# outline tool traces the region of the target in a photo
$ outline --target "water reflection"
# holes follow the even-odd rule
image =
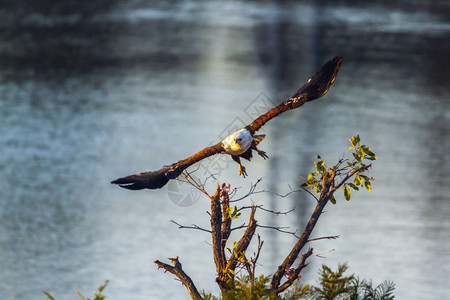
[[[170,219],[189,224],[195,221],[206,226],[208,204],[200,200],[194,207],[181,208],[168,201],[167,190],[137,193],[118,190],[108,184],[111,179],[128,173],[154,169],[190,154],[212,141],[238,116],[244,123],[250,121],[244,110],[263,91],[275,102],[296,91],[300,84],[326,60],[341,53],[346,59],[336,84],[327,98],[270,122],[265,130],[268,137],[261,146],[271,156],[268,161],[255,160],[247,166],[252,182],[263,175],[264,189],[283,194],[298,183],[298,173],[307,174],[317,153],[332,161],[340,157],[347,146],[346,139],[357,132],[375,149],[380,158],[373,171],[376,179],[373,192],[329,208],[315,235],[340,234],[340,240],[315,244],[316,252],[337,249],[326,260],[312,259],[305,281],[314,280],[319,264],[349,261],[351,271],[375,281],[390,279],[396,281],[398,298],[443,299],[449,292],[444,281],[449,271],[450,245],[445,237],[450,227],[447,178],[450,168],[444,151],[448,148],[448,85],[445,80],[449,67],[447,51],[449,40],[448,5],[443,2],[398,2],[394,4],[297,3],[197,2],[189,1],[151,4],[94,1],[87,5],[55,4],[50,1],[35,5],[9,1],[0,11],[3,43],[0,48],[0,197],[0,298],[41,299],[40,290],[52,291],[58,299],[66,297],[76,289],[90,293],[106,278],[112,281],[106,292],[114,298],[154,299],[186,297],[185,288],[173,284],[167,275],[153,269],[152,260],[181,254],[183,264],[201,288],[214,289],[214,270],[209,247],[201,242],[210,240],[196,232],[180,232],[168,223]],[[314,202],[303,193],[282,199],[261,193],[255,200],[275,210],[297,209],[291,217],[260,216],[261,224],[302,227]],[[293,238],[264,231],[265,247],[261,272],[270,273],[293,242]],[[248,182],[237,178],[233,165],[222,177],[236,186],[248,187]],[[182,243],[172,237],[182,237]]]

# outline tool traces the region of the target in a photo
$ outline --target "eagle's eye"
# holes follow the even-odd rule
[[[237,143],[241,142],[242,139],[241,138],[237,138],[236,141]]]

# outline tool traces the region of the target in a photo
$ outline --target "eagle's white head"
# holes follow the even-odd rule
[[[248,130],[244,128],[233,133],[226,137],[222,142],[223,148],[224,148],[226,153],[232,155],[238,155],[242,154],[248,150],[252,144],[253,138],[251,134]]]

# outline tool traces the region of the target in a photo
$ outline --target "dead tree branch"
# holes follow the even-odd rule
[[[285,270],[286,277],[288,278],[287,281],[282,284],[282,285],[275,289],[276,294],[283,292],[284,291],[293,284],[295,280],[300,279],[301,275],[300,276],[300,271],[308,265],[305,260],[313,254],[313,249],[309,247],[309,250],[301,256],[300,261],[296,269],[289,269],[289,266],[287,266],[287,270]]]
[[[185,178],[187,182],[196,188],[208,197],[210,198],[211,197],[207,192],[204,187],[204,184],[202,184],[196,181],[191,175],[188,171],[184,171],[182,174]]]
[[[211,233],[211,230],[205,229],[206,228],[202,228],[197,225],[193,224],[189,226],[183,225],[180,224],[173,220],[170,220],[170,222],[178,226],[179,229],[194,229]]]
[[[288,231],[283,229],[288,228],[290,227],[281,227],[271,226],[261,225],[257,225],[257,227],[262,228],[275,230],[279,232],[286,233],[292,235],[297,238],[299,238],[300,237],[296,234],[297,232],[297,230],[292,232],[293,231]]]
[[[287,211],[276,211],[264,208],[263,205],[255,205],[258,207],[256,208],[266,212],[274,214],[278,216],[279,215],[287,215],[295,210],[294,208],[291,209]],[[250,209],[254,206],[242,206],[237,210],[238,212],[242,210],[249,209]]]
[[[247,249],[251,241],[257,227],[257,223],[254,217],[256,210],[256,206],[254,206],[251,211],[247,228],[241,238],[237,243],[228,262],[226,267],[227,271],[232,271],[231,273],[233,274],[239,261],[239,257],[243,255]]]
[[[225,253],[222,247],[222,217],[222,213],[220,201],[220,186],[218,182],[216,190],[214,195],[210,197],[211,203],[211,207],[210,220],[212,232],[212,239],[213,253],[214,261],[216,266],[217,276],[216,280],[219,285],[220,289],[223,291],[227,289],[226,282],[227,281],[224,277],[225,273],[224,273],[226,261]]]
[[[222,230],[221,228],[222,233],[221,250],[223,253],[225,250],[226,244],[231,233],[231,230],[232,218],[230,214],[230,209],[229,200],[230,196],[229,191],[230,186],[225,184],[222,184],[222,188],[220,194],[222,201],[221,206],[222,204]]]
[[[202,298],[195,285],[189,276],[182,270],[182,266],[178,259],[178,257],[174,258],[168,258],[172,261],[173,265],[173,266],[162,262],[158,260],[154,261],[154,262],[158,267],[158,269],[161,268],[165,270],[165,272],[169,272],[175,275],[182,283],[187,289],[192,299],[202,299]]]
[[[259,234],[257,235],[258,239],[258,244],[256,252],[252,255],[254,255],[249,261],[246,256],[243,256],[243,263],[245,267],[251,282],[253,284],[255,280],[256,268],[257,262],[259,258],[262,247],[264,243],[265,242],[261,240],[261,238]]]
[[[308,241],[311,234],[325,206],[328,202],[332,195],[335,190],[330,191],[334,183],[335,174],[334,170],[330,169],[324,176],[323,181],[323,186],[320,195],[319,199],[313,212],[302,234],[296,243],[287,257],[286,257],[273,276],[271,282],[271,290],[277,291],[281,288],[280,284],[283,276],[287,268],[292,265],[299,255],[301,251],[305,245]]]
[[[257,186],[261,181],[263,179],[259,178],[254,184],[251,184],[251,186],[248,192],[243,196],[237,199],[232,200],[228,201],[231,202],[229,203],[236,202],[240,201],[248,197],[253,194],[265,192],[264,190],[259,191],[255,191],[257,187]]]
[[[337,235],[335,236],[327,236],[315,238],[310,239],[307,241],[308,243],[314,241],[326,239],[337,239],[341,236]]]
[[[294,190],[289,184],[290,191],[288,193],[284,194],[274,193],[278,196],[284,198],[294,193],[296,193],[302,191],[302,190],[306,192],[311,196],[317,201],[319,201],[319,200],[312,192],[307,189],[303,187],[300,187],[303,189]]]

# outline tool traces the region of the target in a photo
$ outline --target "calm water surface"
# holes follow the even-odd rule
[[[88,5],[52,4],[30,5],[18,3],[0,9],[0,222],[0,299],[45,299],[40,290],[50,291],[57,299],[77,299],[76,289],[89,297],[106,278],[111,281],[105,293],[112,299],[186,299],[188,295],[182,285],[154,266],[153,261],[179,255],[184,268],[201,289],[217,291],[209,236],[198,231],[180,231],[169,220],[208,227],[208,202],[194,193],[190,198],[196,203],[180,202],[174,185],[157,191],[129,192],[108,184],[113,178],[159,167],[187,156],[210,143],[219,141],[232,127],[247,123],[269,102],[277,103],[294,92],[321,64],[339,53],[346,61],[327,97],[269,122],[264,129],[267,137],[260,147],[271,157],[267,162],[259,158],[245,164],[250,175],[245,181],[237,177],[237,165],[227,165],[227,161],[209,161],[222,167],[219,178],[246,191],[251,183],[262,177],[261,189],[272,192],[253,195],[250,199],[274,210],[296,210],[288,216],[257,215],[260,224],[302,228],[315,202],[302,192],[284,198],[276,197],[299,184],[298,174],[308,174],[317,153],[332,164],[346,152],[350,135],[361,134],[364,143],[372,146],[378,157],[371,174],[376,178],[372,193],[358,192],[348,204],[341,196],[320,220],[315,236],[340,235],[340,239],[313,244],[316,253],[334,250],[323,258],[313,258],[302,279],[314,284],[321,263],[334,266],[348,260],[351,272],[378,283],[386,279],[395,281],[398,299],[444,299],[450,294],[449,279],[450,270],[449,127],[449,92],[450,6],[444,1],[401,2],[394,4],[329,5],[304,2],[297,4],[216,1],[201,3],[193,1],[147,4],[140,1],[93,1]],[[292,236],[261,230],[264,244],[260,273],[271,274],[296,241]],[[180,186],[181,196],[191,192],[186,187]]]

